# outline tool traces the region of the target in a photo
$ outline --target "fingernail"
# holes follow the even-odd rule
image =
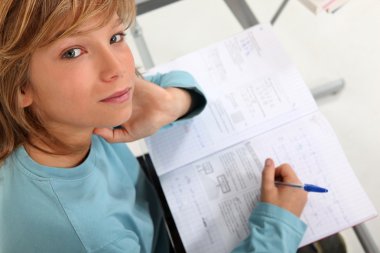
[[[265,160],[265,165],[266,167],[271,166],[272,166],[273,162],[272,159],[269,158]]]

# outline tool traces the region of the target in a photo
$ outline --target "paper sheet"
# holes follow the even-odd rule
[[[249,232],[247,225],[247,220],[260,196],[261,174],[264,160],[268,157],[272,157],[277,164],[288,163],[295,169],[301,181],[318,185],[326,188],[330,191],[324,194],[310,193],[302,218],[308,225],[308,229],[303,240],[302,246],[362,222],[376,215],[376,211],[358,182],[346,159],[334,134],[328,123],[321,114],[317,112],[250,139],[164,175],[160,179],[183,242],[188,252],[230,252]]]
[[[225,41],[181,58],[161,67],[156,68],[150,72],[165,72],[171,69],[178,69],[185,70],[193,74],[202,87],[208,99],[208,106],[196,120],[185,124],[179,124],[169,130],[164,129],[159,133],[147,139],[148,149],[155,149],[151,154],[158,174],[162,174],[228,146],[254,136],[285,121],[290,121],[318,109],[309,91],[298,72],[275,39],[269,26],[259,26]],[[160,150],[153,148],[160,145]],[[167,157],[166,153],[173,154]]]

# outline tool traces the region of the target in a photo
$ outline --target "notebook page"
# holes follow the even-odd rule
[[[357,180],[347,160],[333,131],[323,116],[318,112],[309,115],[226,149],[166,174],[160,178],[168,203],[187,252],[230,252],[249,232],[247,221],[260,196],[261,172],[264,160],[268,157],[274,158],[276,165],[285,162],[292,164],[302,182],[315,184],[327,188],[330,192],[323,194],[309,193],[308,202],[302,217],[308,228],[301,245],[304,245],[362,222],[377,215],[376,211]]]
[[[302,242],[301,245],[305,245],[309,243],[362,222],[376,216],[377,212],[363,189],[357,179],[346,157],[332,128],[325,118],[319,111],[306,117],[299,121],[275,130],[265,136],[261,136],[255,140],[260,146],[256,149],[258,157],[273,157],[277,164],[285,162],[289,163],[295,170],[302,182],[322,186],[330,191],[326,194],[309,193],[308,203],[304,211],[302,218],[308,225],[308,229]],[[269,138],[274,139],[274,143],[269,147],[265,144]]]
[[[204,90],[208,100],[208,105],[202,114],[194,120],[184,124],[180,124],[168,130],[164,129],[147,140],[147,145],[158,174],[158,176],[218,150],[256,135],[267,129],[298,118],[317,109],[315,102],[297,70],[283,50],[269,25],[257,26],[226,40],[180,58],[163,66],[154,69],[149,73],[166,72],[172,70],[185,70],[193,74]]]

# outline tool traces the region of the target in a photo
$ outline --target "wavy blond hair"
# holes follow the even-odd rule
[[[62,147],[66,146],[56,138],[49,134],[39,119],[30,108],[23,108],[19,106],[19,95],[28,83],[28,72],[31,55],[37,48],[45,46],[60,38],[66,37],[75,33],[77,28],[93,17],[100,17],[98,27],[102,26],[108,22],[114,13],[117,13],[127,27],[132,23],[135,17],[135,0],[129,0],[14,0],[1,0],[0,11],[0,162],[10,155],[17,147],[26,143],[33,145],[30,141],[30,136],[36,136],[46,144],[54,143]]]

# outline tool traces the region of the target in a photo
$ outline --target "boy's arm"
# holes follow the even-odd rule
[[[200,113],[204,108],[206,104],[206,100],[198,85],[191,75],[183,71],[175,71],[165,74],[159,74],[146,78],[147,80],[137,78],[135,84],[132,103],[132,116],[124,123],[120,127],[111,129],[107,128],[97,128],[93,132],[101,136],[110,142],[126,142],[138,140],[154,133],[162,127],[168,125],[177,120],[192,117]]]
[[[292,253],[296,252],[302,239],[307,226],[297,217],[293,214],[277,206],[267,203],[259,202],[249,220],[250,233],[248,237],[237,246],[231,253],[240,253],[271,252]]]
[[[197,115],[206,107],[207,101],[199,85],[189,72],[181,71],[172,71],[164,74],[158,73],[155,75],[145,77],[145,80],[159,85],[164,88],[170,92],[172,91],[179,90],[186,91],[186,94],[190,95],[191,99],[188,105],[188,109],[186,113],[180,116],[178,119],[187,119],[193,117]],[[179,96],[177,98],[181,98]]]

